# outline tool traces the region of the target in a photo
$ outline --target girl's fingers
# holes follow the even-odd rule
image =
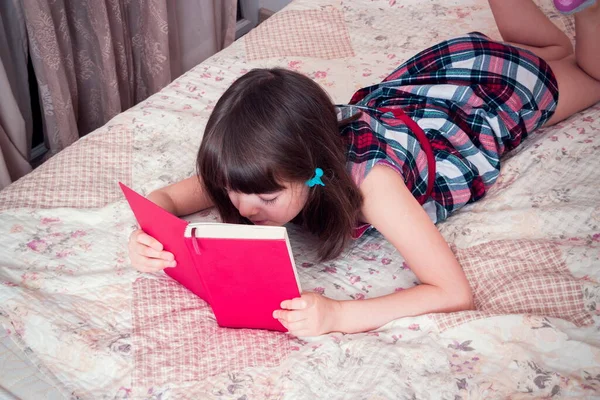
[[[280,320],[286,321],[288,323],[294,323],[306,320],[307,318],[306,313],[294,311],[278,310],[273,311],[273,317]]]
[[[172,253],[165,251],[158,251],[153,248],[142,245],[139,245],[137,249],[137,253],[148,258],[160,259],[166,261],[174,261],[174,256]]]
[[[308,326],[306,322],[307,321],[299,321],[297,322],[290,322],[282,323],[289,333],[295,336],[315,336],[310,334],[311,331]]]
[[[154,249],[145,245],[138,244],[137,248],[136,249],[138,254],[144,257],[151,259],[161,259],[160,254],[161,256],[161,252]]]
[[[289,327],[288,327],[286,322],[282,320],[279,320],[279,321],[289,333],[290,330]]]
[[[307,304],[306,300],[301,298],[296,298],[289,300],[285,300],[281,302],[280,307],[283,309],[293,310],[297,310],[306,308]]]
[[[163,250],[163,246],[159,241],[147,234],[142,231],[137,236],[137,242],[147,246],[159,252]]]
[[[140,229],[138,229],[130,234],[129,247],[134,252],[153,258],[160,258],[169,261],[174,260],[174,256],[171,252],[163,251],[163,245],[158,241]],[[144,250],[146,249],[152,249],[150,250]]]
[[[278,319],[279,321],[289,333],[294,335],[298,335],[297,332],[307,331],[306,330],[306,324],[305,320],[294,322],[290,322],[284,319]]]
[[[139,271],[144,272],[157,272],[162,270],[165,268],[174,266],[174,261],[171,262],[156,258],[151,258],[142,257],[131,264]]]

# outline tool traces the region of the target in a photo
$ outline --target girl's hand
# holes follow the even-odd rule
[[[333,300],[316,293],[310,292],[306,292],[301,295],[301,297],[283,301],[280,305],[282,309],[273,311],[273,317],[279,320],[290,333],[296,336],[316,336],[335,331],[341,307],[340,301]]]
[[[131,233],[128,246],[129,250],[129,255],[133,267],[140,272],[157,272],[169,267],[176,267],[176,262],[172,253],[163,250],[163,245],[158,241],[140,229]]]

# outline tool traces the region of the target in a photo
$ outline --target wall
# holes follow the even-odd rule
[[[259,7],[262,8],[266,8],[272,11],[278,11],[291,2],[291,0],[259,0]]]

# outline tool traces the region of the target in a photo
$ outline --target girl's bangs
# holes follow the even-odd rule
[[[248,194],[267,193],[278,191],[285,187],[278,182],[276,171],[273,165],[273,152],[268,149],[249,143],[243,143],[244,141],[236,143],[231,143],[231,140],[225,140],[223,144],[223,158],[219,166],[220,182],[228,189],[234,191]]]

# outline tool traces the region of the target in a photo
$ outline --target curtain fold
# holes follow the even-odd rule
[[[29,92],[29,82],[27,72],[28,50],[24,16],[20,5],[19,0],[2,0],[0,4],[0,143],[0,190],[32,170],[28,161],[30,153],[32,133],[32,116]]]
[[[233,42],[235,34],[237,0],[0,0],[0,52],[3,67],[0,73],[1,111],[6,114],[17,105],[20,116],[0,116],[1,127],[0,136],[0,189],[6,185],[6,179],[15,180],[30,170],[28,162],[31,144],[32,124],[27,72],[28,55],[31,59],[38,86],[46,146],[49,150],[47,157],[54,155],[86,134],[105,124],[111,118],[160,90],[181,74]],[[4,89],[8,83],[11,90]]]
[[[40,93],[47,145],[53,155],[86,134],[101,126],[112,117],[158,91],[172,80],[170,61],[166,0],[78,0],[23,0],[32,60]]]
[[[229,45],[235,40],[237,0],[188,0],[176,2],[177,34],[182,55],[181,60],[182,73],[187,71],[207,58]]]

